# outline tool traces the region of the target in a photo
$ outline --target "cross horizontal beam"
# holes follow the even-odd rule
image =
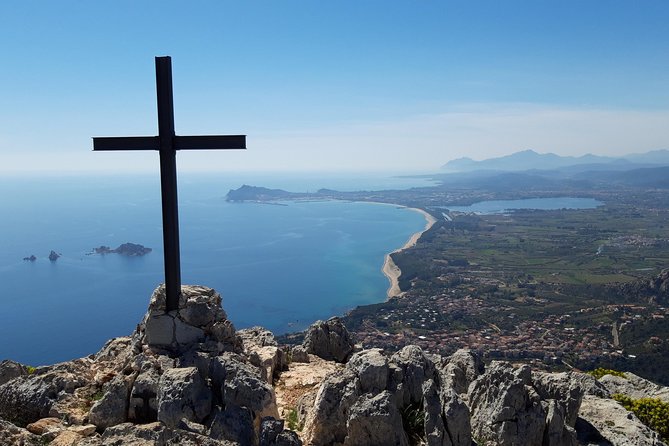
[[[246,135],[204,135],[200,136],[173,136],[173,146],[175,150],[229,150],[246,149]],[[139,136],[135,137],[93,137],[94,151],[139,150],[160,150],[160,140],[158,136]]]

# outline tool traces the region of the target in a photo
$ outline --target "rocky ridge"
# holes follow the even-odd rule
[[[220,295],[208,287],[183,286],[178,310],[166,312],[164,287],[154,290],[146,315],[131,336],[110,340],[96,355],[35,369],[7,360],[0,363],[0,444],[7,445],[251,445],[255,446],[328,445],[428,445],[433,446],[510,445],[564,446],[589,445],[664,445],[658,435],[611,398],[612,393],[624,393],[636,398],[648,395],[668,401],[669,390],[630,374],[623,378],[607,375],[599,380],[579,372],[549,373],[532,370],[527,366],[497,360],[485,366],[475,352],[463,349],[446,358],[409,346],[390,354],[377,349],[356,349],[349,334],[338,318],[316,322],[308,331],[302,346],[279,346],[272,333],[260,327],[237,331],[222,309]]]

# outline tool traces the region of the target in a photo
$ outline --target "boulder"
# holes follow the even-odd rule
[[[309,355],[306,350],[304,346],[299,345],[297,346],[293,346],[290,351],[290,361],[297,363],[309,363]]]
[[[11,380],[22,375],[28,374],[26,367],[21,364],[14,361],[8,360],[4,360],[0,362],[0,386]]]
[[[261,420],[259,446],[301,446],[302,442],[301,441],[295,432],[284,430],[284,424],[283,420],[277,420],[271,417],[266,417]]]
[[[0,445],[36,445],[40,444],[41,440],[40,436],[33,434],[27,430],[19,427],[9,422],[0,419]]]
[[[48,417],[36,421],[26,426],[27,430],[32,433],[41,436],[46,434],[47,436],[51,434],[50,438],[53,439],[58,432],[66,429],[66,427],[61,419],[52,417]]]
[[[590,395],[586,395],[581,405],[579,418],[576,425],[579,437],[584,445],[593,442],[597,444],[607,444],[613,446],[666,446],[657,433],[646,426],[632,413],[627,410],[614,400]]]
[[[272,346],[276,347],[278,344],[272,332],[262,327],[257,326],[240,330],[236,333],[241,339],[245,351],[248,351],[249,348],[253,346],[258,347]]]
[[[148,369],[140,373],[134,381],[130,394],[128,406],[128,420],[137,423],[147,423],[157,421],[158,405],[158,395],[160,375],[156,369],[149,367]]]
[[[226,352],[223,356],[223,361],[225,372],[225,379],[221,391],[223,397],[223,401],[226,406],[233,405],[250,409],[255,417],[259,421],[262,417],[269,416],[279,418],[273,388],[263,379],[257,368],[243,362],[241,358],[236,355]]]
[[[340,372],[327,376],[321,385],[316,395],[313,407],[308,413],[305,420],[304,434],[303,438],[306,444],[311,444],[315,446],[343,443],[348,435],[347,426],[348,412],[359,396],[357,377],[353,371],[347,368]]]
[[[173,428],[178,426],[180,421],[184,418],[189,421],[199,423],[211,412],[212,396],[211,392],[195,367],[176,368],[165,371],[159,380],[157,419],[169,427]]]
[[[405,407],[422,400],[423,396],[423,384],[429,379],[434,379],[436,372],[435,366],[431,359],[426,356],[421,348],[415,345],[409,345],[392,355],[389,361],[394,372],[391,377],[390,389],[395,391],[398,403],[401,407]]]
[[[351,406],[347,424],[347,435],[343,446],[408,446],[409,442],[406,434],[402,428],[402,418],[394,402],[394,398],[390,392],[384,391],[376,395],[365,394]]]
[[[510,364],[505,362],[493,361],[484,374],[471,384],[467,395],[471,414],[472,435],[482,441],[504,446],[541,445],[546,421],[546,412],[538,395],[531,385],[531,374],[529,366],[514,367]]]
[[[103,395],[101,399],[94,403],[89,412],[89,421],[102,430],[118,424],[124,423],[127,419],[130,390],[133,384],[133,378],[121,374],[117,376],[111,381],[103,387]]]
[[[445,387],[449,387],[459,394],[466,394],[470,384],[484,372],[484,367],[482,359],[477,353],[469,349],[459,349],[454,354],[447,358],[442,369],[443,378]]]
[[[327,360],[333,360],[342,363],[346,362],[354,350],[354,344],[348,331],[339,318],[333,317],[324,322],[318,321],[311,325],[308,329],[302,344],[307,353],[313,354]]]
[[[532,380],[533,386],[542,400],[554,400],[559,407],[559,411],[565,423],[572,428],[575,426],[576,421],[582,400],[585,392],[581,385],[582,379],[577,375],[582,375],[574,372],[552,373],[537,372],[532,374]],[[556,413],[557,408],[552,412]]]
[[[357,375],[361,392],[365,392],[378,393],[386,389],[389,371],[388,362],[380,349],[371,349],[369,350],[364,350],[353,355],[347,363],[347,367]]]
[[[669,403],[669,387],[660,386],[639,376],[629,372],[625,372],[623,377],[611,375],[606,375],[598,380],[611,394],[624,394],[634,399],[647,398],[657,398]]]
[[[57,401],[70,395],[78,388],[91,383],[92,376],[91,371],[91,361],[87,359],[81,359],[51,366],[37,368],[34,373],[18,376],[0,386],[0,418],[23,426],[49,416],[51,408]]]
[[[256,435],[254,425],[254,416],[250,409],[233,405],[229,405],[223,410],[217,409],[208,426],[208,435],[211,439],[232,441],[242,446],[251,446],[255,444]]]

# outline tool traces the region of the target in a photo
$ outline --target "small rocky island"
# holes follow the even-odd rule
[[[29,256],[23,258],[24,261],[35,262],[37,259],[37,257],[33,254]]]
[[[146,255],[153,250],[140,244],[129,243],[125,243],[112,250],[110,247],[102,245],[99,247],[93,249],[92,254],[111,254],[113,253],[131,257],[142,256]]]
[[[52,249],[48,257],[51,262],[55,262],[60,256],[61,258],[61,254],[57,253],[53,250]]]

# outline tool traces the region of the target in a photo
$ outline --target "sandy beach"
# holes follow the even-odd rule
[[[400,268],[395,264],[391,257],[391,254],[396,253],[414,246],[422,234],[433,226],[436,221],[434,217],[422,209],[414,208],[406,208],[420,213],[426,218],[426,224],[423,230],[415,233],[408,240],[402,247],[386,255],[382,270],[384,274],[388,279],[390,283],[387,293],[387,297],[400,296],[402,293],[399,287],[399,279],[401,272]]]

